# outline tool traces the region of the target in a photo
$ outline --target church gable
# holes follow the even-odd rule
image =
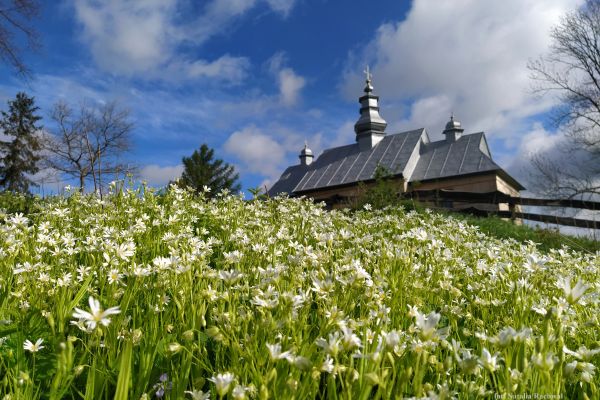
[[[492,171],[501,169],[489,156],[481,150],[481,143],[484,138],[484,132],[474,134],[464,135],[454,141],[444,140],[430,143],[422,146],[420,157],[414,172],[410,177],[408,181],[420,181],[477,173]]]

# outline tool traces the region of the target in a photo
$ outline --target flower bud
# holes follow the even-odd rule
[[[190,342],[194,340],[194,331],[190,329],[191,330],[187,330],[182,334],[183,338],[186,342]]]

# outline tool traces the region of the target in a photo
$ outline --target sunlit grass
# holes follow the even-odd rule
[[[517,225],[511,221],[501,219],[497,217],[480,217],[462,216],[461,218],[470,224],[478,227],[484,233],[501,239],[508,238],[512,238],[521,241],[532,241],[536,243],[541,250],[559,249],[566,246],[574,250],[594,253],[600,251],[600,241],[585,237],[579,237],[562,234],[556,230],[539,228],[526,225]]]
[[[411,397],[470,398],[511,393],[563,394],[564,398],[597,398],[599,343],[599,258],[562,248],[542,252],[532,244],[490,237],[456,218],[429,213],[404,212],[400,209],[332,213],[301,198],[246,202],[235,196],[222,195],[211,201],[176,188],[160,196],[142,187],[100,198],[76,194],[39,201],[28,216],[8,214],[0,227],[0,395],[10,399],[65,398],[106,399],[179,398],[335,398],[356,399]]]

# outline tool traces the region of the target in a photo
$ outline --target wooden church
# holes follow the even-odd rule
[[[516,197],[524,187],[493,161],[484,132],[465,134],[460,123],[452,115],[443,132],[445,140],[431,141],[425,128],[392,134],[385,134],[387,123],[379,114],[379,97],[374,94],[370,75],[367,70],[367,77],[363,95],[359,98],[360,106],[360,116],[354,127],[356,138],[355,143],[325,150],[316,160],[307,145],[299,152],[300,163],[287,168],[267,193],[272,197],[286,192],[289,196],[306,196],[318,201],[324,201],[331,207],[338,207],[347,205],[360,195],[364,187],[374,183],[375,173],[379,165],[397,182],[398,192],[439,189],[440,193],[451,191],[481,193],[498,191]],[[484,204],[479,206],[490,211],[508,209],[508,204]],[[444,206],[451,208],[466,208],[473,205],[442,200]]]

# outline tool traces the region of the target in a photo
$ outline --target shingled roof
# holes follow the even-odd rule
[[[269,190],[269,195],[276,195],[284,192],[293,195],[327,188],[356,183],[373,179],[377,166],[381,165],[394,175],[402,177],[409,182],[424,181],[488,172],[498,171],[511,180],[520,189],[524,188],[509,176],[493,161],[483,132],[460,136],[456,141],[441,140],[431,143],[424,128],[386,136],[372,148],[360,150],[358,143],[325,150],[317,160],[309,165],[297,165],[287,168],[279,179]]]
[[[426,144],[421,147],[421,153],[416,167],[409,181],[420,181],[481,172],[498,170],[501,169],[491,158],[483,132],[473,134],[465,135],[452,142],[445,140],[430,143]]]
[[[313,163],[313,154],[306,144],[300,155],[300,164],[287,168],[279,179],[268,192],[271,196],[283,193],[298,195],[336,187],[351,185],[374,179],[377,166],[383,167],[394,176],[401,178],[408,182],[425,181],[496,171],[519,190],[524,189],[519,183],[507,174],[493,161],[483,132],[464,135],[462,126],[452,115],[443,132],[447,139],[431,142],[425,129],[412,130],[386,136],[385,130],[387,123],[379,114],[379,97],[374,94],[368,67],[364,94],[359,99],[361,116],[354,126],[357,141],[353,144],[327,149]]]

